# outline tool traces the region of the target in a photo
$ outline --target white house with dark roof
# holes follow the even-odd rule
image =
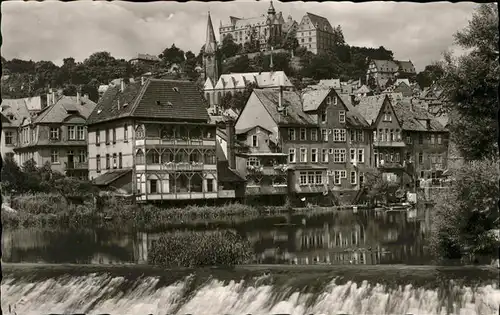
[[[366,77],[366,81],[369,82],[370,77],[371,78],[375,79],[375,82],[379,87],[384,88],[387,81],[381,81],[384,80],[395,80],[398,76],[405,75],[416,75],[416,71],[414,66],[411,61],[386,60],[371,60],[368,66]]]

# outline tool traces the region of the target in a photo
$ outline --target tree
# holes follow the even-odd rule
[[[220,50],[222,54],[223,58],[229,58],[234,56],[238,54],[240,49],[240,46],[234,42],[234,40],[231,34],[226,34],[228,35],[224,36]]]
[[[380,203],[385,203],[391,199],[391,195],[395,193],[399,186],[397,184],[389,182],[384,178],[382,173],[377,169],[368,169],[365,173],[365,181],[363,187],[366,193],[366,198],[369,203],[373,205],[376,205]]]
[[[301,73],[303,77],[308,77],[312,78],[316,80],[325,79],[335,78],[340,76],[343,72],[343,65],[338,58],[334,54],[330,53],[322,53],[324,54],[313,55],[309,62],[303,68]]]
[[[167,66],[175,63],[179,64],[185,61],[185,56],[184,51],[183,51],[175,46],[175,44],[171,44],[173,45],[169,48],[164,49],[162,53],[159,56],[165,63]]]
[[[443,65],[444,73],[440,83],[444,89],[444,95],[448,101],[447,108],[450,112],[455,114],[450,124],[451,138],[457,146],[463,158],[467,160],[476,160],[498,156],[497,131],[498,89],[500,74],[500,67],[498,61],[498,42],[499,38],[498,27],[498,7],[494,4],[481,4],[465,29],[455,34],[455,42],[462,47],[471,51],[467,54],[454,59],[450,54],[445,54],[445,60]]]
[[[431,247],[438,258],[451,259],[460,259],[465,252],[474,255],[495,255],[499,244],[491,234],[490,230],[496,228],[498,220],[498,212],[497,201],[499,193],[498,172],[498,159],[476,161],[466,164],[463,168],[455,170],[452,174],[454,180],[449,190],[437,196],[432,218],[431,241]]]
[[[346,45],[346,44],[342,29],[340,25],[337,26],[337,27],[333,29],[333,42],[335,46],[341,46]]]
[[[442,65],[438,63],[433,63],[435,64],[427,65],[424,70],[418,73],[416,77],[416,80],[422,90],[423,88],[429,87],[435,82],[439,80],[443,75],[444,71]]]
[[[299,47],[299,43],[297,38],[296,35],[296,30],[294,29],[292,29],[289,33],[285,35],[285,37],[283,41],[283,48],[290,51],[294,51]]]
[[[224,64],[224,68],[223,73],[227,73],[236,72],[234,73],[243,72],[247,72],[249,71],[250,61],[247,55],[243,55],[236,57],[234,60],[230,61],[226,61]]]

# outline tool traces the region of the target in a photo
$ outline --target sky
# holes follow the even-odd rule
[[[80,62],[94,52],[107,51],[116,58],[131,59],[139,53],[160,54],[164,49],[174,44],[185,51],[192,50],[196,55],[205,41],[208,10],[217,34],[221,20],[223,24],[229,24],[229,16],[252,17],[267,13],[269,1],[200,2],[192,1],[183,3],[171,1],[142,3],[118,1],[91,1],[83,0],[72,2],[44,1],[1,1],[2,14],[1,27],[3,42],[0,52],[5,59],[48,60],[60,65],[63,59],[71,56]],[[470,2],[452,3],[448,2],[422,3],[371,2],[359,3],[335,1],[327,2],[292,2],[284,3],[273,1],[276,11],[282,12],[285,19],[290,15],[299,23],[303,15],[308,12],[326,17],[333,27],[341,25],[348,45],[374,47],[382,46],[393,51],[396,60],[411,60],[419,71],[432,62],[440,59],[444,50],[457,49],[453,44],[453,34],[467,26],[474,10],[478,4]]]

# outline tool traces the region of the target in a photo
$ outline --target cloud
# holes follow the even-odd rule
[[[172,45],[198,53],[205,40],[208,10],[216,30],[221,22],[225,24],[229,22],[229,16],[248,17],[266,14],[269,2],[234,1],[230,2],[150,2],[146,3],[94,1],[60,2],[56,1],[34,2],[9,1],[2,3],[2,23],[1,28],[3,37],[2,56],[8,59],[15,58],[38,60],[51,60],[60,64],[62,59],[71,56],[80,62],[96,51],[109,51],[114,57],[129,59],[139,53],[160,54],[163,49]],[[416,3],[374,2],[359,3],[343,2],[299,2],[281,3],[274,1],[277,12],[282,11],[285,18],[290,15],[299,22],[306,11],[327,17],[333,26],[341,25],[347,42],[351,45],[378,47],[382,46],[393,51],[396,59],[412,60],[419,70],[441,57],[441,53],[452,46],[454,33],[466,26],[477,4],[469,2],[455,3],[442,2],[422,4]]]

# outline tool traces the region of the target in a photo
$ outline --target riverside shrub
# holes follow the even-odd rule
[[[250,243],[231,231],[216,231],[214,232],[180,232],[168,234],[162,234],[148,255],[148,260],[150,264],[168,267],[190,267],[213,266],[219,265],[226,266],[232,266],[245,263],[251,259],[253,252]]]

